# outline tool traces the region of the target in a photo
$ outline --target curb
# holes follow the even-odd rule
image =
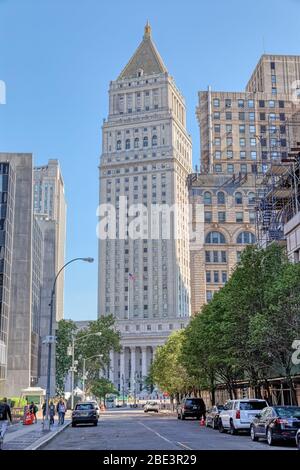
[[[71,425],[71,421],[62,426],[55,432],[51,433],[47,438],[43,437],[39,439],[33,444],[32,444],[23,450],[38,450],[45,446],[47,444],[58,435]]]

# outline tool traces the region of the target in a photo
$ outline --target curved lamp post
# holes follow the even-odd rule
[[[50,430],[49,409],[50,390],[51,382],[51,361],[52,345],[55,341],[55,337],[53,335],[53,307],[57,280],[61,272],[70,264],[76,261],[82,261],[90,263],[94,263],[94,259],[90,257],[85,258],[75,258],[66,263],[58,272],[55,277],[51,294],[51,300],[49,305],[50,309],[49,336],[45,338],[44,344],[48,344],[48,354],[47,377],[46,400],[46,418],[44,422],[43,430]]]

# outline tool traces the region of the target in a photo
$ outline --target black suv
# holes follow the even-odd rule
[[[206,411],[206,407],[204,402],[202,398],[192,398],[188,397],[184,399],[183,400],[177,408],[177,413],[178,419],[182,419],[183,420],[187,417],[194,417],[198,419],[204,418],[205,420]]]
[[[97,427],[98,421],[98,412],[96,407],[95,402],[81,402],[76,404],[74,411],[72,413],[72,427],[74,427],[78,424],[92,424]]]

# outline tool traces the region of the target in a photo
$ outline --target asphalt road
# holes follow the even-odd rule
[[[199,421],[191,419],[179,420],[173,415],[145,413],[141,410],[121,410],[117,409],[102,413],[97,427],[91,426],[79,426],[75,428],[70,427],[49,443],[43,450],[182,450],[274,450],[278,449],[297,450],[293,446],[279,446],[271,447],[264,441],[252,442],[250,436],[246,434],[234,436],[220,433],[209,428],[199,426]]]

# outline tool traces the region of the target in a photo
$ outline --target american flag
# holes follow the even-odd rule
[[[135,281],[134,280],[136,279],[134,274],[130,273],[127,275],[129,276],[129,280]]]

